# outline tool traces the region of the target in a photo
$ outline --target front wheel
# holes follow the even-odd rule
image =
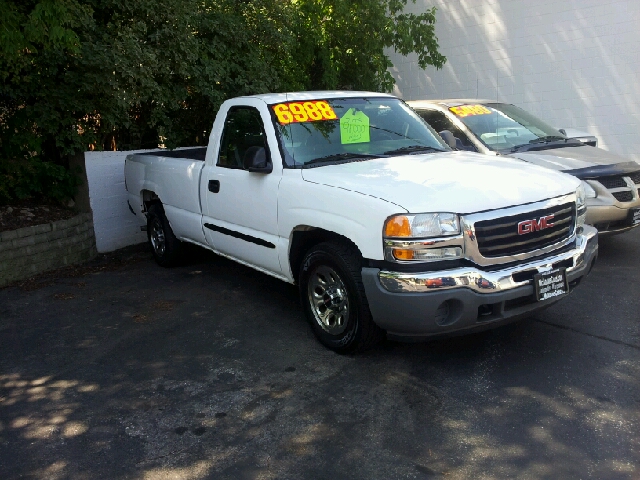
[[[355,247],[344,243],[326,242],[313,247],[305,256],[299,277],[300,293],[305,313],[314,333],[323,345],[339,353],[349,353],[365,350],[372,347],[384,337],[384,331],[373,322],[361,278],[362,257]]]
[[[147,228],[148,240],[152,250],[155,260],[160,266],[167,267],[175,265],[179,258],[181,247],[181,243],[175,236],[167,219],[161,204],[155,203],[149,207],[147,215]]]

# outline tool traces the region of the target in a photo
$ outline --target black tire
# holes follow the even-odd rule
[[[166,217],[161,203],[154,203],[149,208],[147,215],[147,233],[149,244],[156,262],[163,267],[175,266],[178,262],[182,248],[181,242],[176,238]]]
[[[308,251],[302,263],[299,275],[299,283],[300,295],[305,314],[315,335],[323,345],[339,353],[354,353],[371,348],[384,338],[385,332],[374,323],[369,308],[361,278],[362,256],[355,246],[346,242],[332,242],[319,243]]]

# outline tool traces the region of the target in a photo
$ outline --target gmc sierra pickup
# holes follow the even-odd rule
[[[326,91],[256,95],[231,99],[222,105],[213,124],[208,147],[129,155],[124,166],[130,207],[146,230],[154,256],[162,267],[176,263],[183,242],[194,243],[299,287],[302,304],[315,335],[326,346],[341,353],[367,349],[383,337],[412,338],[487,328],[530,315],[566,296],[590,270],[598,254],[597,230],[585,225],[585,192],[577,178],[509,159],[452,151],[441,138],[402,101],[390,95],[367,92]]]

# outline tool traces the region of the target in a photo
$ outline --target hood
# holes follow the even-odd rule
[[[610,165],[628,162],[628,159],[599,148],[585,145],[583,146],[557,148],[539,151],[529,151],[509,153],[508,156],[514,157],[529,163],[560,171],[586,168],[601,165]]]
[[[305,181],[336,187],[379,198],[394,203],[411,213],[432,212],[452,212],[462,214],[501,208],[538,201],[574,192],[580,183],[576,178],[511,159],[464,152],[444,152],[375,159],[303,169],[302,176]]]

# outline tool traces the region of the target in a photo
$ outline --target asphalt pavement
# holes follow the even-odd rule
[[[567,298],[533,318],[483,333],[416,344],[386,342],[368,353],[341,357],[317,343],[304,319],[294,287],[204,251],[194,250],[186,265],[166,270],[156,265],[146,247],[129,248],[101,258],[84,269],[47,276],[21,286],[0,289],[0,479],[481,479],[640,479],[640,235],[640,230],[600,241],[600,260],[589,277]]]

